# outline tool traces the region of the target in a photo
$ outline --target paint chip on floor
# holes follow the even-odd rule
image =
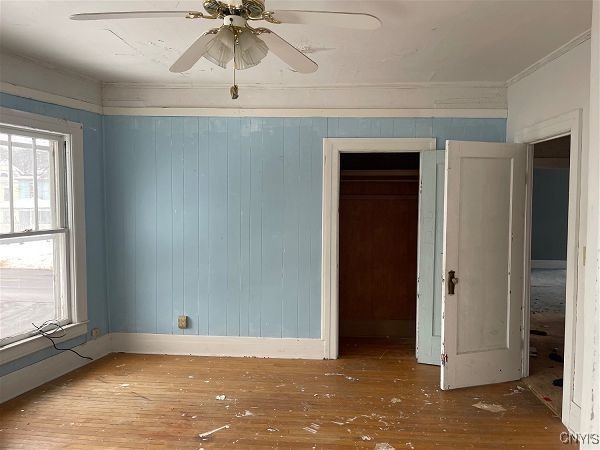
[[[342,373],[326,373],[323,375],[328,376],[340,376],[350,381],[358,381],[358,379],[350,376],[348,376]]]
[[[362,437],[361,435],[361,440],[366,441],[371,441],[372,439],[373,438],[367,435],[363,435]]]
[[[377,450],[395,450],[395,448],[393,446],[386,442],[387,443],[378,443],[376,444],[374,449]]]
[[[506,409],[500,405],[496,404],[490,404],[482,402],[478,402],[478,403],[471,405],[474,407],[491,412],[496,413],[502,412],[506,411]]]
[[[320,425],[312,423],[312,424],[309,425],[311,426],[305,427],[302,429],[312,434],[316,434],[320,428]]]
[[[237,412],[236,417],[244,417],[251,416],[255,415],[251,412],[252,411],[246,410],[242,413],[238,413]]]
[[[215,397],[216,400],[220,400],[221,401],[225,400],[226,397],[225,394],[220,394]]]
[[[208,439],[211,435],[221,430],[230,428],[229,427],[229,425],[225,425],[223,426],[204,433],[200,433],[199,435],[200,439],[204,440]]]

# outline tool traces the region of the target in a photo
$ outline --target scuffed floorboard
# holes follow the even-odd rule
[[[346,448],[397,449],[416,448],[564,448],[558,436],[565,430],[558,419],[527,390],[517,382],[444,392],[439,389],[439,367],[415,364],[413,342],[351,341],[342,347],[343,358],[335,361],[318,361],[234,358],[222,358],[113,354],[0,406],[0,448],[116,447],[139,448]],[[477,403],[500,405],[505,411],[493,412],[472,406]]]

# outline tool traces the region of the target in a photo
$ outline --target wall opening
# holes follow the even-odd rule
[[[414,345],[416,329],[417,287],[417,257],[419,194],[419,153],[343,153],[340,160],[339,239],[339,327],[340,353],[342,357],[358,349],[362,352],[381,345],[394,345],[400,343]]]
[[[560,417],[562,409],[565,337],[565,329],[567,257],[567,246],[569,211],[570,136],[569,135],[535,144],[533,148],[533,182],[532,205],[530,293],[530,329],[529,376],[525,380],[535,394]]]

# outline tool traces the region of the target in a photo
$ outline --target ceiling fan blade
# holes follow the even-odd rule
[[[169,71],[175,73],[182,73],[192,68],[200,58],[206,54],[210,42],[214,39],[218,29],[212,29],[205,33],[196,40],[178,59],[170,68]]]
[[[382,24],[381,19],[369,14],[345,12],[321,11],[285,10],[277,10],[272,12],[270,16],[278,22],[285,24],[295,24],[318,25],[364,30],[372,30],[380,28]]]
[[[267,45],[270,51],[272,52],[296,71],[302,73],[310,73],[314,72],[318,69],[318,65],[304,54],[275,33],[270,30],[262,28],[257,30],[260,35],[260,37]]]
[[[173,18],[171,17],[180,18],[213,18],[209,16],[205,16],[203,13],[196,11],[129,11],[127,12],[114,12],[92,13],[87,13],[75,14],[69,17],[72,20],[94,20],[117,19],[127,19],[150,18]]]

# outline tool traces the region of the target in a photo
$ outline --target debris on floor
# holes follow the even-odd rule
[[[552,350],[548,357],[552,360],[560,363],[564,363],[564,358],[559,353],[558,355],[558,351],[556,348]]]
[[[237,418],[251,416],[255,415],[251,412],[252,411],[246,410],[242,413],[237,413],[235,417],[239,417]]]
[[[558,378],[554,380],[553,379],[553,383],[551,383],[555,386],[563,388],[563,378]]]
[[[395,450],[395,448],[391,445],[388,443],[377,443],[375,446],[374,450]]]
[[[350,376],[346,376],[345,374],[341,373],[326,373],[323,375],[328,376],[340,376],[345,378],[350,381],[358,381],[358,379]]]
[[[226,397],[225,394],[220,394],[215,397],[216,400],[220,400],[221,401],[225,400]]]
[[[307,427],[302,428],[306,431],[313,434],[316,434],[320,428],[320,425],[314,423]]]
[[[363,435],[362,437],[361,435],[361,440],[366,441],[371,441],[372,439],[373,438],[367,435]]]
[[[530,330],[530,334],[542,336],[546,336],[549,334],[545,331],[532,329]]]
[[[506,409],[500,405],[496,404],[490,404],[483,402],[479,402],[471,406],[487,411],[495,413],[503,412],[507,410]]]
[[[199,435],[200,439],[205,440],[209,438],[210,438],[211,435],[221,430],[230,428],[229,427],[229,425],[225,425],[223,426],[204,433],[200,433]]]

